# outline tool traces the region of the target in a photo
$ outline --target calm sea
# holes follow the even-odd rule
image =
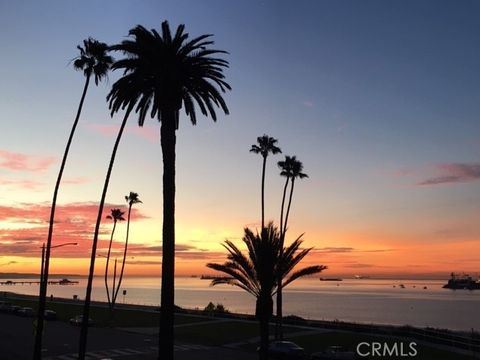
[[[480,329],[480,291],[450,290],[441,288],[445,281],[431,280],[398,280],[348,279],[339,282],[321,281],[317,278],[299,279],[284,290],[284,315],[293,314],[310,319],[340,320],[367,323],[425,326],[463,330]],[[255,299],[244,291],[225,285],[210,287],[210,281],[197,278],[177,278],[175,286],[175,304],[187,308],[204,308],[209,302],[222,303],[231,312],[254,313]],[[148,277],[124,278],[121,289],[127,291],[126,297],[120,294],[118,302],[153,305],[158,305],[160,297],[160,279]],[[80,284],[67,286],[49,285],[48,295],[52,294],[56,297],[72,298],[75,294],[82,300],[85,295],[86,279],[78,279]],[[0,290],[34,295],[38,294],[38,285],[0,285]],[[102,278],[95,278],[92,296],[94,300],[106,301],[106,296]]]

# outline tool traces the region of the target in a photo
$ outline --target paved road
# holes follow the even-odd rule
[[[157,336],[145,334],[138,334],[115,329],[94,327],[89,330],[88,347],[88,359],[119,359],[123,360],[146,359],[156,359],[157,350]],[[34,340],[32,318],[24,318],[13,315],[0,313],[0,360],[31,360]],[[80,329],[62,321],[51,321],[46,323],[43,347],[42,351],[44,360],[75,360],[77,352]],[[229,349],[190,344],[180,344],[175,345],[176,359],[181,360],[194,358],[198,360],[221,360],[225,359],[238,360],[253,360],[257,358],[255,354]]]

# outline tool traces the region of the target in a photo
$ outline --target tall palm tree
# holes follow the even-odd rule
[[[65,166],[68,155],[75,131],[78,123],[92,75],[94,76],[95,85],[98,85],[101,80],[107,77],[108,70],[114,59],[107,54],[108,46],[104,43],[98,41],[92,38],[89,38],[83,41],[83,47],[77,46],[80,52],[79,56],[74,59],[73,64],[74,69],[82,71],[85,77],[85,82],[79,105],[77,111],[64,152],[57,178],[54,190],[50,215],[44,267],[43,272],[44,275],[40,287],[40,294],[37,319],[37,329],[35,338],[34,353],[34,359],[41,359],[41,353],[42,340],[45,305],[48,281],[50,256],[54,222],[57,197]]]
[[[280,175],[285,177],[286,181],[284,187],[282,199],[280,221],[280,235],[282,247],[281,250],[283,252],[288,220],[293,193],[295,178],[304,178],[309,176],[303,173],[302,174],[303,167],[302,163],[296,159],[296,156],[286,156],[284,161],[278,162],[278,165],[281,170]],[[276,318],[277,322],[276,331],[276,337],[281,340],[283,339],[283,287],[279,278],[280,287],[278,287],[276,303]],[[289,182],[291,182],[290,195],[286,214],[284,220],[283,215],[286,193]]]
[[[86,294],[84,303],[83,316],[79,340],[79,352],[78,356],[79,360],[84,360],[86,355],[88,328],[88,321],[90,312],[91,296],[92,289],[98,239],[104,206],[113,167],[118,149],[119,144],[121,139],[129,116],[133,108],[137,97],[132,93],[131,95],[132,103],[125,104],[126,110],[115,141],[105,179],[98,210],[94,233],[92,244],[89,272],[87,283]]]
[[[260,359],[267,359],[267,355],[269,336],[269,324],[273,311],[273,302],[272,297],[277,286],[277,274],[280,257],[280,240],[278,231],[270,222],[267,227],[263,227],[260,236],[257,231],[256,235],[248,228],[244,228],[244,235],[242,239],[247,248],[247,254],[245,254],[234,244],[230,241],[226,240],[224,246],[228,252],[227,261],[223,264],[207,263],[208,268],[225,273],[229,277],[218,277],[212,280],[211,285],[223,284],[227,284],[239,287],[256,297],[256,306],[255,315],[259,322],[261,343],[260,341]]]
[[[124,70],[124,76],[114,83],[108,97],[112,113],[130,105],[136,105],[135,111],[139,114],[138,124],[143,126],[147,114],[161,122],[161,145],[163,157],[163,202],[162,279],[159,344],[159,354],[164,359],[173,359],[174,274],[175,242],[175,179],[176,131],[178,127],[180,110],[184,107],[186,114],[194,125],[196,124],[196,104],[204,116],[210,115],[215,122],[217,118],[214,107],[219,107],[228,115],[228,109],[221,93],[231,89],[224,79],[223,70],[228,67],[228,62],[216,56],[227,52],[207,48],[214,43],[210,39],[211,35],[203,35],[190,40],[188,34],[184,32],[184,25],[179,25],[173,37],[167,21],[163,21],[160,33],[154,29],[150,31],[139,25],[129,31],[130,38],[111,48],[122,52],[127,56],[114,64],[113,69]]]
[[[126,219],[122,216],[126,213],[117,208],[113,208],[115,209],[111,209],[111,214],[107,216],[107,219],[113,220],[113,226],[107,254],[105,270],[104,279],[106,289],[107,297],[110,313],[111,318],[113,311],[113,297],[115,286],[113,287],[112,294],[112,301],[111,301],[109,292],[108,279],[109,262],[111,253],[111,249],[113,241],[113,238],[116,227],[117,221],[123,221]],[[113,281],[115,284],[115,277]]]
[[[290,172],[290,178],[291,184],[290,191],[289,200],[285,217],[283,230],[282,232],[284,237],[287,229],[288,221],[293,194],[295,182],[296,178],[301,179],[308,178],[308,175],[302,172],[303,170],[303,164],[293,156],[291,160]]]
[[[129,207],[128,210],[128,214],[127,227],[126,238],[124,247],[124,251],[122,263],[118,284],[113,297],[112,301],[112,305],[114,306],[120,289],[124,271],[127,254],[128,243],[129,237],[129,230],[131,215],[132,206],[135,204],[142,203],[142,201],[137,197],[139,197],[138,193],[130,192],[128,196],[125,196],[125,199]]]
[[[280,233],[282,236],[283,232],[283,227],[284,207],[287,189],[289,182],[290,179],[292,175],[292,163],[297,160],[295,156],[291,157],[287,155],[284,161],[279,161],[277,164],[278,166],[281,170],[280,175],[286,178],[285,184],[284,186],[281,206],[280,221]]]
[[[257,144],[252,145],[250,151],[257,154],[261,154],[263,159],[262,172],[261,195],[261,203],[262,215],[261,222],[262,230],[264,227],[265,212],[264,199],[265,178],[266,162],[267,158],[270,153],[274,154],[281,153],[281,149],[275,145],[279,141],[265,134],[262,136],[257,138]]]
[[[280,237],[282,246],[281,251],[283,254],[284,238],[283,224],[284,212],[284,207],[287,189],[292,173],[292,163],[295,159],[295,156],[291,157],[287,155],[284,161],[280,161],[276,164],[280,167],[281,171],[280,175],[286,178],[285,184],[283,189],[283,193],[281,206],[280,219]],[[282,318],[283,317],[282,310],[282,306],[283,302],[282,295],[282,290],[280,286],[277,292],[276,301],[276,316],[275,339],[283,339]],[[282,278],[278,278],[278,283],[281,283]]]

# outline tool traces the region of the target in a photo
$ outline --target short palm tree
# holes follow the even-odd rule
[[[124,247],[124,251],[122,263],[118,284],[113,297],[113,306],[114,306],[121,286],[121,282],[122,282],[127,254],[129,235],[130,223],[132,206],[135,204],[142,203],[139,197],[138,193],[130,192],[128,196],[125,196],[125,199],[128,205],[128,214],[127,227],[126,238]]]
[[[250,151],[257,154],[261,154],[263,160],[262,171],[261,194],[261,208],[262,212],[261,219],[261,225],[263,230],[265,219],[265,210],[264,197],[265,181],[266,161],[269,154],[270,153],[274,154],[281,153],[281,149],[275,145],[279,141],[274,138],[264,134],[263,136],[257,138],[257,144],[252,145]]]
[[[114,304],[113,300],[113,296],[115,289],[115,285],[113,286],[112,291],[112,299],[110,299],[109,289],[108,282],[109,264],[112,244],[117,222],[119,221],[123,221],[126,219],[122,216],[126,213],[117,208],[113,208],[115,209],[111,209],[111,214],[107,216],[107,219],[113,220],[113,226],[110,239],[106,260],[106,264],[104,278],[105,285],[106,289],[107,297],[110,313],[110,317],[112,316]],[[115,276],[112,283],[115,284]]]
[[[91,77],[94,76],[95,85],[98,85],[101,80],[107,77],[108,71],[114,59],[107,54],[108,46],[104,43],[100,42],[92,38],[89,38],[83,41],[83,47],[77,46],[80,53],[78,57],[74,59],[73,64],[74,69],[82,71],[85,77],[85,82],[79,105],[77,111],[67,142],[55,185],[50,215],[44,267],[43,272],[44,276],[40,289],[40,296],[38,310],[37,329],[35,338],[34,353],[34,359],[41,359],[41,354],[42,339],[45,307],[45,299],[47,291],[49,268],[50,256],[54,222],[57,197],[70,147],[76,130],[90,82]]]
[[[273,223],[269,223],[263,230],[261,235],[254,233],[246,227],[243,241],[247,248],[247,255],[243,254],[231,241],[227,240],[224,246],[228,250],[227,261],[223,264],[208,263],[207,267],[217,271],[225,273],[228,277],[220,276],[214,279],[210,285],[227,284],[239,287],[256,297],[256,316],[259,321],[261,342],[260,351],[260,359],[267,359],[269,332],[268,324],[273,312],[273,302],[272,298],[278,288],[278,280],[281,279],[282,288],[301,277],[318,273],[327,268],[322,265],[318,265],[306,267],[300,270],[294,270],[300,262],[313,248],[300,249],[302,242],[300,235],[291,245],[282,250],[280,235]]]
[[[285,234],[287,229],[288,217],[290,210],[291,203],[293,195],[294,185],[295,179],[298,178],[302,179],[309,176],[301,172],[303,169],[303,164],[295,158],[297,156],[285,156],[285,160],[278,162],[278,165],[281,170],[280,175],[286,178],[283,193],[281,206],[280,225],[280,235],[282,247],[282,251],[283,253],[285,238]],[[283,340],[283,329],[282,325],[283,315],[283,294],[282,290],[283,286],[280,285],[277,292],[276,311],[277,326],[276,329],[276,337]],[[284,208],[286,193],[289,182],[291,182],[289,201],[285,218],[283,218]],[[280,279],[279,282],[281,284]]]
[[[161,310],[160,314],[159,351],[163,359],[173,360],[174,279],[175,239],[175,177],[176,133],[179,123],[179,113],[183,106],[192,123],[196,125],[196,105],[204,116],[210,115],[216,122],[215,107],[219,107],[228,115],[228,109],[221,93],[231,88],[224,80],[223,70],[228,67],[228,62],[216,56],[227,52],[208,48],[214,43],[209,39],[212,35],[203,35],[190,40],[188,34],[184,32],[184,25],[180,25],[172,36],[168,22],[164,20],[159,33],[154,28],[150,31],[139,25],[129,31],[130,38],[111,48],[122,52],[127,56],[116,62],[112,68],[122,70],[125,74],[114,84],[108,98],[112,114],[127,107],[127,113],[134,108],[139,115],[138,124],[143,126],[147,114],[161,122],[161,143],[163,158],[163,221]]]
[[[269,336],[269,324],[273,311],[273,302],[272,297],[277,286],[277,274],[280,258],[280,240],[278,231],[270,222],[267,227],[262,228],[261,235],[255,234],[248,228],[244,229],[243,241],[247,248],[247,254],[245,254],[234,244],[230,241],[226,240],[224,246],[228,252],[227,261],[223,264],[208,263],[207,267],[217,271],[225,273],[229,277],[216,277],[210,285],[227,284],[239,287],[256,297],[256,306],[255,315],[259,322],[261,343],[260,348],[260,359],[267,359],[267,355]]]

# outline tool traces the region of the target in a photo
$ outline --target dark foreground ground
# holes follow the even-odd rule
[[[177,313],[175,317],[175,356],[177,360],[189,359],[200,360],[215,359],[250,360],[257,359],[256,349],[258,345],[258,326],[255,321],[239,318],[217,317],[194,314]],[[106,321],[108,313],[104,305],[98,304],[92,308],[92,318],[97,321],[97,326],[90,328],[88,342],[88,359],[118,359],[122,360],[145,359],[157,359],[158,329],[159,313],[152,308],[132,307],[118,308],[115,313],[115,320],[113,324]],[[285,339],[293,341],[305,348],[307,354],[324,350],[328,346],[339,345],[354,352],[360,342],[417,342],[418,354],[413,359],[426,360],[455,360],[480,359],[480,354],[437,344],[433,344],[406,337],[395,336],[356,329],[327,328],[329,327],[328,326],[285,325]],[[47,303],[47,308],[57,311],[59,320],[46,322],[43,347],[43,358],[50,360],[72,360],[76,359],[80,329],[67,323],[69,318],[81,313],[81,304],[61,300]],[[19,360],[32,358],[34,336],[33,319],[20,317],[9,313],[0,313],[0,360]],[[7,294],[1,300],[8,300],[20,306],[36,307],[36,299],[29,297],[20,297]],[[365,357],[362,359],[409,359],[405,357]]]
[[[128,328],[124,330],[118,329],[92,327],[89,332],[88,355],[87,359],[156,359],[158,338],[155,333],[150,334],[130,332]],[[24,318],[8,314],[0,314],[0,360],[14,360],[31,359],[33,351],[33,327],[31,318]],[[44,345],[42,350],[44,359],[57,360],[72,360],[76,358],[80,328],[63,321],[49,321],[46,326]],[[175,345],[176,359],[180,360],[187,359],[205,360],[210,359],[221,359],[244,360],[256,359],[255,353],[237,349],[232,349],[180,342]]]

